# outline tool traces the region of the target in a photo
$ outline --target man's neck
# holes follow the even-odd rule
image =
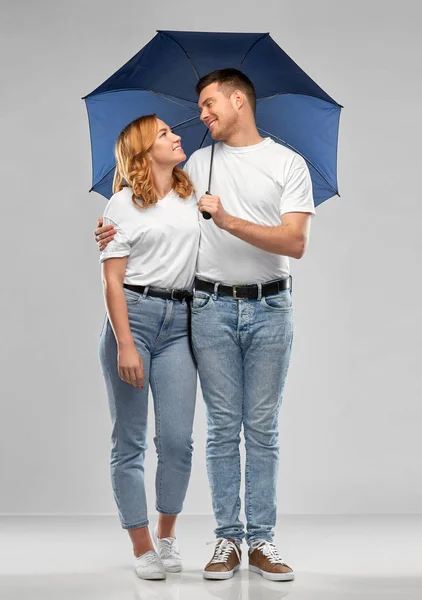
[[[234,147],[244,147],[256,145],[262,142],[264,138],[261,137],[257,129],[253,128],[252,130],[246,131],[237,131],[232,134],[226,139],[221,141],[227,145]]]

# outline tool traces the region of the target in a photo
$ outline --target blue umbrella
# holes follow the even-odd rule
[[[212,141],[209,131],[200,121],[195,87],[199,78],[211,71],[228,67],[237,68],[247,75],[255,86],[257,95],[256,123],[262,137],[270,137],[301,155],[307,161],[313,184],[315,206],[338,193],[337,180],[337,146],[340,111],[342,107],[323,91],[273,40],[268,33],[217,33],[166,31],[158,31],[156,36],[130,60],[96,89],[85,97],[90,127],[92,158],[92,189],[107,198],[111,197],[115,165],[114,148],[119,133],[127,124],[141,115],[155,113],[182,136],[184,149],[188,157],[198,148],[209,145]]]

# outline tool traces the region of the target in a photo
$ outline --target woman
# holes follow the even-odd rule
[[[142,579],[165,579],[165,571],[180,571],[182,567],[175,537],[176,518],[182,509],[191,471],[192,433],[196,393],[196,368],[191,352],[188,334],[188,304],[193,283],[199,240],[198,213],[190,179],[177,165],[186,159],[178,136],[154,114],[135,119],[121,132],[116,145],[117,164],[113,186],[114,193],[105,210],[104,222],[113,225],[117,232],[114,239],[101,254],[103,286],[107,312],[100,340],[100,359],[107,390],[112,421],[111,475],[114,494],[122,527],[128,530],[133,545],[136,573]],[[152,390],[155,415],[155,443],[158,459],[156,478],[156,508],[159,513],[158,525],[153,534],[157,553],[149,533],[144,478],[144,461],[146,446],[149,384]]]

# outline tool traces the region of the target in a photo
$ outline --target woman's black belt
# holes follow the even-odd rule
[[[159,298],[176,300],[191,299],[193,293],[187,290],[167,289],[158,288],[147,286],[135,285],[123,283],[123,287],[136,292],[142,295],[146,289],[147,290],[146,294],[153,297],[159,297]]]

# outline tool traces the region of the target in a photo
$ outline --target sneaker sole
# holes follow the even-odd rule
[[[259,568],[249,564],[249,570],[256,573],[261,575],[263,577],[268,580],[275,581],[290,581],[294,579],[294,572],[282,573],[271,573],[264,571]]]
[[[145,580],[164,580],[166,579],[166,575],[164,572],[164,574],[160,572],[153,573],[149,573],[141,574],[136,571],[136,574],[138,578]]]
[[[239,564],[238,566],[234,567],[233,570],[225,572],[221,572],[203,571],[203,576],[205,579],[218,580],[225,580],[230,578],[233,577],[234,573],[239,570],[240,566]]]
[[[183,569],[182,565],[177,565],[173,566],[165,566],[165,571],[170,573],[174,573],[181,572]]]

